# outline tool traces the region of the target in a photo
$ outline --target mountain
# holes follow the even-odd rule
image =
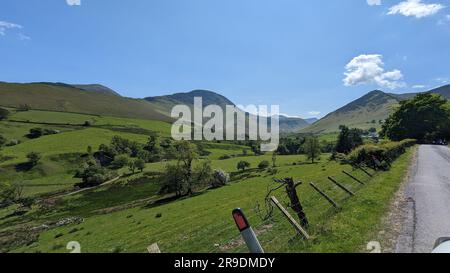
[[[307,127],[310,123],[303,119],[294,117],[288,117],[280,115],[279,117],[280,131],[280,132],[285,133],[290,133],[297,132],[301,129]]]
[[[153,109],[152,105],[145,100],[126,98],[113,93],[97,85],[81,85],[86,89],[81,89],[73,85],[61,83],[10,83],[0,82],[0,105],[7,107],[19,107],[25,104],[29,105],[32,109],[70,112],[131,118],[151,119],[172,122],[171,118]]]
[[[360,98],[329,114],[313,124],[301,130],[301,132],[310,133],[327,133],[339,131],[339,125],[345,125],[352,127],[364,129],[368,129],[372,127],[379,128],[381,127],[381,122],[386,119],[393,110],[399,103],[401,101],[412,98],[420,93],[414,93],[396,94],[388,93],[378,90],[374,90]],[[450,99],[450,85],[446,85],[423,93],[432,93],[439,94],[448,99]]]
[[[177,93],[172,95],[152,97],[144,98],[153,105],[153,107],[159,111],[164,114],[169,115],[173,106],[181,104],[188,105],[192,110],[195,97],[202,97],[203,104],[204,108],[205,106],[214,104],[220,106],[225,112],[226,105],[236,105],[232,101],[225,97],[221,95],[211,91],[205,90],[196,90],[186,93]],[[280,125],[280,132],[285,133],[297,132],[301,129],[309,125],[306,121],[300,118],[288,117],[279,115]]]
[[[104,94],[108,94],[117,96],[121,96],[119,93],[105,86],[98,84],[79,84],[75,85],[71,85],[74,87],[85,91],[100,93]]]
[[[193,108],[194,100],[195,97],[202,97],[203,106],[212,105],[212,104],[219,105],[224,110],[226,105],[236,105],[225,97],[212,91],[204,90],[195,90],[187,93],[178,93],[171,95],[151,97],[144,98],[153,106],[153,108],[162,113],[168,116],[170,116],[173,107],[180,104],[187,105],[191,108]]]
[[[193,109],[194,97],[202,97],[204,107],[213,104],[218,105],[224,109],[226,105],[235,105],[232,101],[221,95],[211,91],[205,90],[196,90],[185,93],[178,93],[171,95],[164,96],[148,97],[144,99],[135,99],[122,97],[115,91],[102,85],[96,84],[87,84],[89,85],[44,82],[30,83],[12,83],[0,82],[0,106],[11,107],[16,108],[22,105],[29,105],[31,109],[80,113],[131,118],[150,119],[170,122],[174,121],[170,116],[172,108],[176,105],[182,104],[187,105]],[[308,123],[302,119],[296,118],[280,117],[280,131],[285,133],[296,132],[302,128],[306,127]]]
[[[318,121],[320,119],[316,118],[309,118],[307,119],[304,120],[309,124],[312,124]]]

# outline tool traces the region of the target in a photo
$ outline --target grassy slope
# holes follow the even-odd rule
[[[109,117],[70,113],[31,110],[31,111],[14,113],[10,119],[23,121],[71,124],[71,126],[61,126],[8,122],[4,121],[0,122],[0,133],[8,139],[20,139],[22,143],[13,147],[7,147],[1,151],[2,155],[14,157],[13,159],[0,163],[0,180],[20,183],[25,186],[23,193],[27,196],[71,188],[80,179],[73,179],[73,173],[77,166],[68,164],[65,162],[52,159],[55,155],[86,152],[88,145],[96,149],[101,144],[108,144],[112,137],[116,135],[143,143],[147,140],[149,131],[158,132],[163,137],[170,136],[170,124],[162,121]],[[210,159],[216,159],[224,155],[240,155],[245,147],[223,143],[206,143],[205,148],[211,152]],[[39,152],[44,156],[40,164],[30,172],[15,171],[15,165],[26,161],[25,155],[32,151]],[[57,135],[45,136],[38,139],[31,140],[25,137],[29,130],[37,127],[58,129],[62,132]],[[87,120],[91,121],[94,127],[86,128],[72,125],[81,124]],[[137,133],[127,133],[127,131],[133,131],[139,129]]]
[[[86,150],[89,145],[96,149],[101,144],[108,144],[113,136],[118,135],[126,138],[144,143],[147,139],[147,137],[143,135],[115,132],[108,130],[96,128],[88,128],[86,129],[73,131],[56,135],[46,136],[28,141],[13,147],[6,147],[1,153],[6,156],[12,156],[16,159],[2,163],[7,164],[18,163],[26,161],[26,154],[32,151],[40,153],[44,156],[67,153],[86,152]]]
[[[81,242],[83,252],[110,252],[119,250],[125,252],[144,252],[147,245],[157,241],[164,252],[213,252],[217,251],[236,252],[246,251],[244,246],[231,247],[225,250],[218,249],[213,244],[226,245],[239,237],[230,216],[230,211],[236,207],[243,208],[255,228],[259,231],[265,225],[254,210],[258,203],[263,204],[264,196],[272,177],[263,172],[257,172],[257,177],[249,178],[217,190],[212,190],[195,197],[155,207],[139,207],[103,215],[92,215],[87,211],[79,210],[77,215],[89,215],[84,223],[76,227],[79,231],[71,232],[75,226],[62,227],[42,233],[38,242],[28,247],[15,250],[22,251],[65,252],[65,243],[74,240]],[[301,186],[298,191],[312,226],[310,231],[315,237],[313,243],[304,243],[300,241],[289,241],[295,234],[289,224],[278,215],[268,231],[259,236],[267,252],[335,252],[339,251],[350,252],[360,251],[377,227],[378,221],[385,211],[407,168],[410,151],[397,161],[390,172],[377,174],[371,181],[361,172],[353,172],[357,177],[369,183],[365,188],[345,178],[340,171],[344,170],[351,171],[351,167],[324,160],[317,164],[291,166],[293,161],[305,161],[305,157],[279,157],[279,177],[292,176],[307,182],[313,181],[328,192],[344,207],[338,214],[319,196],[306,185]],[[329,183],[325,177],[331,175],[335,177],[357,192],[357,196],[348,200],[344,194]],[[81,207],[93,197],[88,195],[71,197],[71,205]],[[112,191],[101,195],[105,197],[100,202],[107,202],[116,199],[116,192]],[[229,169],[240,159],[236,158],[221,162],[221,167]],[[282,191],[274,194],[284,203]],[[159,213],[163,214],[161,218],[154,217]]]
[[[162,136],[166,137],[170,135],[171,127],[170,123],[155,120],[145,119],[135,119],[115,117],[90,115],[73,113],[42,111],[30,110],[32,111],[20,112],[15,112],[9,119],[21,121],[41,122],[52,123],[68,123],[74,125],[78,125],[82,124],[86,121],[90,121],[93,126],[106,127],[104,126],[116,127],[139,128],[157,132]],[[31,125],[37,127],[40,125]]]
[[[75,88],[61,85],[34,83],[36,84],[22,84],[0,83],[0,105],[8,107],[18,107],[24,104],[28,104],[34,109],[82,113],[90,114],[105,115],[134,118],[145,118],[157,120],[170,121],[168,117],[154,110],[151,104],[144,100],[126,98],[114,95],[95,92],[85,91]]]
[[[374,127],[378,129],[380,128],[379,120],[385,120],[394,107],[398,104],[398,99],[392,95],[384,93],[380,91],[373,91],[341,108],[329,114],[317,122],[302,130],[302,132],[323,133],[329,133],[338,131],[340,125],[345,125],[356,128],[367,129]],[[372,123],[373,119],[377,122]]]

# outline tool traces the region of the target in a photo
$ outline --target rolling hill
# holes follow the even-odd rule
[[[135,99],[123,97],[115,91],[102,85],[96,84],[72,84],[43,82],[33,83],[12,83],[0,82],[0,106],[17,108],[23,105],[28,105],[31,109],[77,113],[127,118],[149,119],[170,122],[174,121],[170,116],[171,110],[175,105],[184,104],[193,107],[194,97],[202,97],[204,106],[214,104],[221,106],[223,109],[227,105],[235,105],[232,101],[221,95],[211,91],[205,90],[196,90],[185,93],[178,93],[171,95],[164,96],[148,97],[144,99]],[[281,117],[280,122],[280,130],[283,132],[295,132],[309,125],[305,120],[298,118]]]
[[[173,120],[153,109],[151,104],[144,100],[127,98],[110,93],[87,91],[71,85],[56,83],[32,83],[28,84],[12,83],[0,83],[0,106],[17,108],[24,104],[29,105],[32,109],[68,112],[99,115],[122,117],[160,120],[169,122]]]
[[[368,129],[372,127],[379,128],[381,127],[381,121],[385,120],[397,105],[400,101],[412,98],[419,93],[412,93],[398,94],[386,93],[380,90],[376,90],[370,92],[362,97],[329,114],[313,124],[301,130],[304,133],[329,133],[338,131],[340,125],[345,125],[352,127],[364,129]],[[426,92],[424,93],[430,93],[439,94],[448,99],[450,99],[450,85],[446,85]]]

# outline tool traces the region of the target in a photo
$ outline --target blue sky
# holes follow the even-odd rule
[[[1,0],[0,5],[0,81],[17,82],[52,81],[72,83],[102,83],[129,97],[145,97],[201,89],[215,90],[238,104],[280,104],[281,112],[294,116],[322,116],[374,89],[398,93],[424,90],[450,82],[450,7],[449,0],[250,0],[70,0]]]

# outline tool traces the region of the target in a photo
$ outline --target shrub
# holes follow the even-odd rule
[[[252,165],[249,162],[245,161],[240,161],[239,163],[238,161],[237,168],[239,170],[246,171],[244,170],[248,168]]]
[[[381,144],[377,145],[371,144],[367,144],[359,147],[354,150],[348,155],[348,159],[351,164],[355,165],[359,165],[364,164],[374,169],[386,170],[389,169],[391,163],[406,151],[406,148],[413,146],[418,141],[410,139],[408,139],[398,142],[388,142]]]
[[[263,161],[258,164],[258,168],[261,169],[267,169],[270,165],[269,161],[265,160]]]
[[[88,162],[88,166],[80,170],[78,170],[75,176],[77,178],[81,178],[83,182],[75,185],[76,187],[85,188],[90,187],[97,186],[113,178],[118,175],[116,173],[112,172],[107,169],[100,166],[95,162]]]
[[[363,144],[363,141],[361,136],[362,134],[362,130],[354,128],[350,129],[347,127],[341,124],[340,129],[340,133],[338,137],[338,140],[336,144],[335,151],[339,153],[343,153],[347,154],[353,150],[355,148]]]
[[[111,164],[111,168],[114,169],[120,169],[128,165],[130,161],[129,157],[126,155],[117,155],[114,160]]]
[[[10,113],[7,109],[1,108],[0,109],[0,120],[2,120],[7,119],[10,114]]]
[[[10,141],[6,143],[6,146],[15,146],[19,144],[20,144],[20,140],[15,139],[11,139]],[[0,137],[1,139],[1,135]]]
[[[44,135],[44,132],[42,128],[33,128],[29,130],[29,134],[27,136],[28,138],[33,139],[38,138]]]
[[[31,165],[32,166],[36,166],[40,160],[41,159],[41,155],[39,153],[33,152],[29,152],[31,153],[28,153],[26,157],[28,158],[29,165],[30,163]]]
[[[5,145],[7,141],[8,140],[1,135],[0,136],[0,148],[4,145]]]
[[[228,183],[230,179],[230,175],[226,172],[220,169],[215,169],[217,170],[214,170],[211,181],[211,186],[214,188],[218,188],[224,186]]]

